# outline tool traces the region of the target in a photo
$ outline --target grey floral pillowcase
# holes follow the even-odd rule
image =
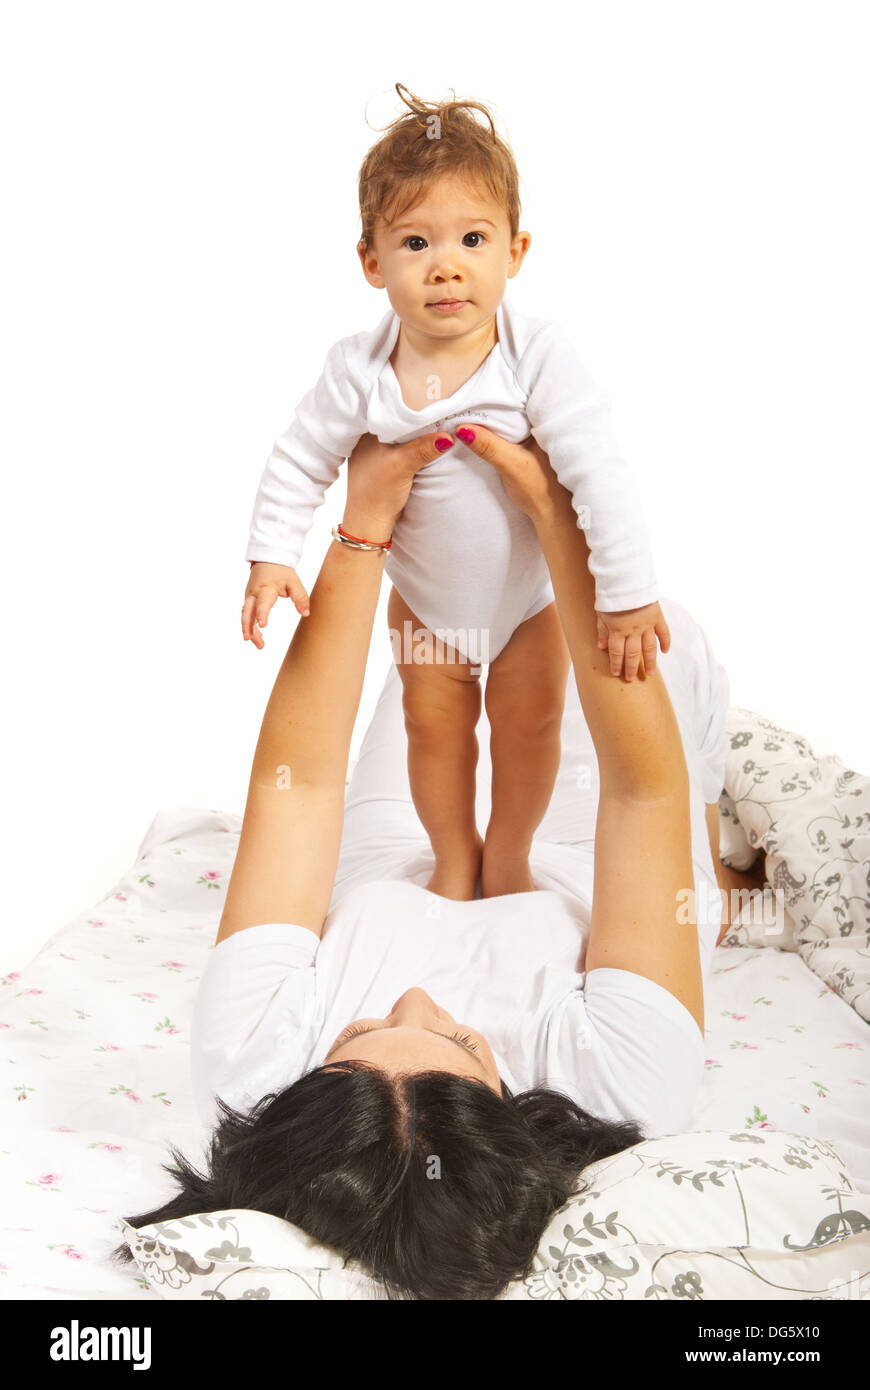
[[[846,767],[836,755],[817,757],[808,741],[741,707],[730,707],[726,724],[727,749],[724,791],[720,799],[722,860],[741,870],[748,867],[760,852],[764,854],[770,901],[746,908],[736,919],[722,945],[773,945],[798,952],[808,966],[866,1020],[870,1022],[870,779]]]
[[[551,1219],[528,1278],[514,1280],[500,1298],[507,1300],[794,1300],[858,1298],[870,1279],[870,1203],[854,1187],[836,1150],[828,1143],[778,1132],[755,1133],[706,1131],[648,1140],[585,1169],[582,1188]],[[383,1300],[383,1288],[360,1269],[280,1219],[256,1211],[238,1210],[203,1214],[136,1230],[122,1222],[118,1225],[150,1287],[163,1297],[203,1301],[246,1299],[319,1300]]]

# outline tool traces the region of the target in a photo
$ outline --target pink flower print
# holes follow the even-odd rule
[[[176,970],[184,968],[184,963],[170,960],[162,963],[165,968],[173,969]]]
[[[109,1144],[105,1144],[104,1147],[106,1151],[115,1153],[116,1152],[122,1152],[124,1147],[119,1145]]]
[[[197,880],[197,883],[204,884],[209,888],[213,888],[218,889],[220,886],[218,881],[222,875],[214,871],[208,871]]]
[[[97,920],[89,919],[88,924],[92,927],[97,928],[101,928],[106,924],[101,920]]]
[[[106,1051],[119,1051],[123,1049],[119,1046],[111,1043],[107,1043],[103,1045]]]
[[[154,993],[147,992],[143,992],[141,995],[142,998],[147,999],[156,999],[158,996]]]
[[[45,1173],[39,1177],[38,1181],[39,1185],[47,1186],[51,1186],[55,1184],[60,1180],[58,1175],[54,1173]]]
[[[35,988],[29,988],[22,993],[32,995],[41,995],[45,993],[45,991],[41,989]]]
[[[115,899],[122,902],[127,902],[127,896],[117,892],[114,896]]]
[[[64,1132],[73,1133],[77,1131],[75,1131],[69,1127],[64,1126],[60,1126],[55,1128],[55,1132]]]
[[[745,1127],[746,1129],[755,1128],[767,1128],[776,1129],[775,1125],[769,1121],[766,1113],[761,1112],[759,1107],[755,1104],[752,1115],[747,1117]],[[754,1162],[757,1160],[750,1160]]]
[[[855,1079],[851,1079],[851,1084],[855,1084],[861,1086],[866,1086],[867,1083],[863,1081]]]
[[[12,1025],[4,1022],[0,1024],[0,1028],[4,1028],[9,1029]]]
[[[19,980],[20,978],[20,972],[14,971],[1,978],[3,983],[6,983]]]
[[[109,1089],[109,1094],[113,1095],[118,1094],[122,1094],[131,1100],[136,1103],[142,1103],[140,1098],[130,1088],[120,1085]]]
[[[67,1247],[63,1253],[68,1257],[72,1259],[80,1260],[84,1258],[83,1255],[72,1247]]]

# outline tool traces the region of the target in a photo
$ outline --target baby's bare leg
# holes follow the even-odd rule
[[[555,604],[550,605],[520,626],[489,669],[486,687],[486,708],[491,727],[492,782],[492,808],[484,845],[481,882],[483,897],[534,890],[528,859],[533,836],[549,805],[561,758],[561,723],[570,658]]]
[[[414,641],[414,632],[429,632],[394,588],[389,599],[388,615],[397,667],[403,684],[403,705],[408,742],[409,781],[415,808],[429,836],[436,859],[436,870],[426,886],[431,892],[456,900],[473,899],[480,871],[483,841],[477,830],[475,816],[476,768],[479,749],[475,729],[481,711],[480,672],[443,643]],[[421,663],[413,661],[414,652],[428,652],[431,658]]]

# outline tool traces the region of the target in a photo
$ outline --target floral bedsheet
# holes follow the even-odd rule
[[[170,1141],[198,1160],[207,1136],[194,1110],[188,1067],[189,1028],[196,988],[213,944],[241,824],[240,816],[196,808],[163,810],[156,816],[129,871],[103,900],[56,932],[29,965],[0,974],[0,1298],[146,1300],[158,1297],[135,1267],[117,1269],[106,1258],[119,1239],[117,1218],[160,1204],[172,1189],[162,1168]],[[707,1005],[707,1073],[694,1128],[708,1130],[803,1134],[835,1145],[857,1190],[870,1195],[870,1041],[866,1023],[792,951],[739,945],[718,950]]]

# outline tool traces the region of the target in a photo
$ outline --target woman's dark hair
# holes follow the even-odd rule
[[[282,1091],[265,1097],[245,1116],[217,1100],[223,1116],[213,1134],[207,1173],[202,1176],[174,1147],[170,1149],[178,1171],[164,1164],[182,1190],[157,1210],[127,1218],[133,1228],[223,1209],[254,1209],[288,1220],[319,1242],[358,1262],[383,1284],[390,1297],[430,1300],[493,1300],[511,1279],[528,1275],[545,1225],[579,1186],[578,1176],[588,1164],[632,1146],[644,1137],[635,1124],[596,1120],[563,1094],[541,1088],[514,1095],[503,1085],[501,1098],[487,1084],[439,1071],[389,1075],[368,1063],[349,1060],[313,1070]],[[127,1245],[112,1252],[118,1262],[133,1260]]]

